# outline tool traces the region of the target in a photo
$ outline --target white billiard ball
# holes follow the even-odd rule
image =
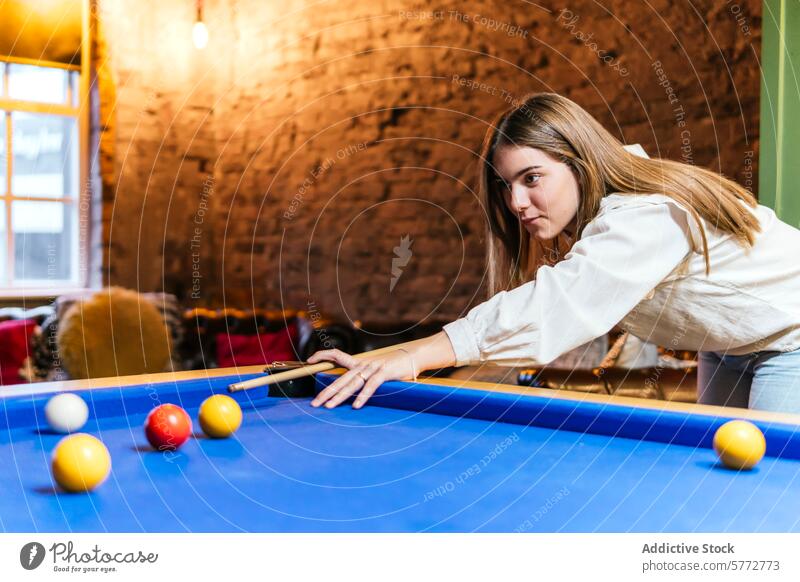
[[[60,433],[68,433],[80,430],[86,423],[88,419],[89,411],[87,404],[80,396],[70,393],[61,393],[51,398],[47,403],[45,407],[45,417],[51,429]]]

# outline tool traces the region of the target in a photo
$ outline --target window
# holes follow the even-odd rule
[[[80,193],[79,92],[79,73],[77,68],[61,66],[55,67],[0,61],[0,189],[0,289],[43,288],[66,288],[80,285],[81,261],[79,234]]]

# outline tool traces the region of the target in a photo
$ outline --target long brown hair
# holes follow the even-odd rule
[[[701,217],[721,231],[736,236],[743,245],[753,245],[755,235],[760,229],[757,218],[747,207],[755,208],[757,202],[750,192],[730,179],[706,169],[670,160],[642,158],[631,153],[587,112],[571,100],[553,93],[537,93],[526,97],[522,103],[501,114],[487,132],[482,148],[480,171],[480,187],[488,216],[487,256],[490,294],[519,285],[531,279],[538,265],[556,262],[575,240],[557,239],[547,244],[537,243],[523,228],[518,217],[506,206],[501,190],[501,181],[492,164],[495,152],[500,145],[526,146],[538,149],[569,166],[576,176],[580,192],[575,239],[599,211],[601,199],[609,194],[663,194],[680,203],[696,221],[702,238],[700,250],[692,240],[695,251],[702,250],[705,257],[707,274],[710,269],[707,241]]]

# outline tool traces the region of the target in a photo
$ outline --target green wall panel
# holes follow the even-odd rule
[[[761,109],[759,175],[759,195],[761,203],[771,206],[782,219],[796,227],[800,227],[800,0],[764,0],[763,19]]]

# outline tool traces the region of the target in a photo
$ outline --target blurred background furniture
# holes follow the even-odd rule
[[[696,354],[692,352],[683,352],[676,354],[623,332],[617,330],[609,335],[614,338],[611,347],[601,360],[589,366],[563,366],[564,359],[569,353],[547,366],[520,370],[517,377],[517,384],[535,387],[648,398],[692,402],[696,401]]]
[[[147,293],[140,296],[157,309],[169,332],[171,356],[166,368],[173,370],[192,370],[265,364],[277,361],[303,361],[318,350],[335,348],[350,353],[358,353],[427,336],[441,331],[445,321],[379,323],[336,320],[315,312],[225,308],[195,308],[182,310],[173,294]],[[541,368],[508,368],[489,364],[427,371],[425,375],[580,391],[691,402],[695,400],[696,380],[696,354],[689,352],[675,353],[616,330],[572,351]],[[60,323],[71,308],[91,295],[84,293],[59,296],[52,304],[28,310],[17,308],[0,309],[0,382],[4,384],[69,378],[58,344]]]
[[[170,369],[171,351],[170,333],[164,317],[151,300],[135,291],[113,287],[101,290],[88,297],[75,301],[60,314],[57,341],[58,354],[64,369],[70,377],[75,379],[111,377],[163,372]]]
[[[51,305],[38,308],[47,314],[42,320],[32,337],[30,351],[32,375],[30,381],[46,381],[68,379],[72,377],[65,367],[59,343],[59,334],[61,323],[70,310],[81,302],[89,299],[94,295],[102,292],[98,290],[60,295]],[[144,293],[138,295],[156,309],[168,331],[170,347],[169,360],[162,368],[181,370],[181,362],[176,356],[176,350],[183,340],[183,329],[177,300],[173,295],[162,293]],[[86,374],[91,376],[90,371]]]

